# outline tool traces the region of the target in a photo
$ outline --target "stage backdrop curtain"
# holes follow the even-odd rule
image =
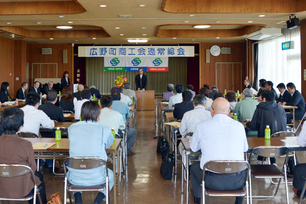
[[[135,81],[135,76],[139,73],[134,71],[104,71],[104,58],[86,58],[86,84],[89,86],[94,85],[99,89],[102,94],[110,94],[110,89],[115,86],[114,82],[117,76],[122,75],[128,78],[128,80],[131,85],[131,89],[136,90]],[[169,72],[143,72],[148,78],[147,90],[155,90],[155,94],[160,95],[164,92],[166,92],[167,83],[171,83],[175,85],[178,83],[184,84],[183,85],[186,90],[187,82],[187,58],[178,57],[176,58],[169,58],[169,64],[168,62]]]
[[[275,89],[278,93],[276,86],[281,82],[285,84],[285,85],[289,82],[293,82],[298,90],[301,91],[301,52],[300,27],[291,30],[287,29],[282,30],[284,35],[278,38],[267,41],[259,42],[258,45],[258,79],[264,79],[272,81]],[[282,51],[282,43],[287,41],[294,41],[294,49],[286,50]]]

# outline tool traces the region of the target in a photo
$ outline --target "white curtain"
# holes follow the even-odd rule
[[[301,58],[300,27],[291,30],[287,29],[283,29],[282,31],[284,35],[278,38],[266,41],[258,42],[258,80],[263,78],[267,80],[272,81],[274,85],[274,89],[278,92],[276,86],[280,83],[284,83],[285,85],[289,82],[293,82],[298,90],[301,91]],[[294,49],[286,50],[282,51],[282,43],[287,41],[294,41]]]

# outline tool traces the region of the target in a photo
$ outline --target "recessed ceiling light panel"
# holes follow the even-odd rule
[[[42,24],[42,22],[37,22],[37,24]]]
[[[148,27],[142,27],[142,29],[146,29]]]
[[[195,25],[192,27],[199,29],[203,29],[211,27],[210,25]]]
[[[119,30],[121,28],[119,27],[115,27],[116,30]]]
[[[131,43],[144,43],[148,42],[148,39],[128,39],[127,41]]]
[[[66,16],[59,16],[59,18],[64,18]]]
[[[257,17],[266,17],[264,16],[266,15],[262,14]]]
[[[144,33],[144,34],[141,35],[146,36],[148,35]]]
[[[144,4],[141,4],[137,6],[141,7],[146,7],[146,5]]]
[[[103,8],[107,7],[107,5],[100,5],[101,8]]]
[[[72,21],[68,21],[69,25],[70,24],[74,23]]]
[[[192,14],[190,15],[188,16],[190,17],[194,17],[196,15]]]
[[[13,24],[11,22],[7,22],[7,24]]]
[[[120,34],[120,36],[124,36],[124,34]]]
[[[247,23],[253,23],[253,21],[247,21]]]
[[[72,29],[74,27],[70,26],[56,26],[57,29]]]
[[[185,21],[185,23],[189,23],[191,21]]]

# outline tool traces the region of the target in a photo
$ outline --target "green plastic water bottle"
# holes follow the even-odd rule
[[[115,137],[115,132],[114,128],[111,128],[111,132],[113,135],[115,141],[116,135]]]
[[[61,91],[59,91],[59,98],[61,95]]]
[[[101,109],[101,103],[102,102],[98,101],[98,104]]]
[[[94,94],[93,96],[93,100],[96,100],[96,95]]]
[[[224,91],[224,95],[228,94],[227,93],[226,88]]]
[[[61,141],[61,131],[59,127],[58,127],[56,131],[55,132],[55,140],[57,141]]]
[[[239,98],[239,90],[237,90],[237,92],[236,97]]]
[[[131,97],[131,100],[133,104],[133,97]]]
[[[236,122],[238,120],[237,115],[238,114],[234,113],[233,118]]]
[[[266,125],[265,132],[265,139],[270,140],[271,132],[270,127],[269,129],[269,125]]]

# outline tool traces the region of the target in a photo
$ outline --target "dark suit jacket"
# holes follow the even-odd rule
[[[21,88],[19,89],[18,90],[16,94],[16,98],[21,99],[25,99],[26,95],[25,91],[23,94],[23,89]]]
[[[181,120],[182,119],[185,112],[189,111],[194,109],[193,103],[192,103],[189,101],[184,101],[181,103],[175,104],[173,112],[174,119],[175,117],[177,120]]]
[[[214,100],[214,96],[216,92],[217,93],[219,92],[217,90],[213,90],[213,91],[209,93],[209,99],[210,97],[213,101]]]
[[[140,75],[139,74],[135,76],[136,91],[138,88],[143,89],[143,88],[146,89],[147,83],[147,76],[143,74],[142,79],[142,86],[140,86]]]
[[[47,102],[47,103],[40,106],[39,107],[38,109],[41,110],[46,113],[49,118],[58,122],[64,122],[65,120],[64,116],[63,115],[63,110],[60,108],[51,103]]]
[[[93,97],[94,93],[95,94],[96,98],[100,99],[101,97],[99,90],[98,90],[94,88],[91,88],[89,89]]]
[[[300,92],[296,90],[293,95],[292,97],[290,94],[290,100],[286,105],[296,106],[299,108],[295,110],[295,119],[299,120],[302,119],[303,116],[305,112],[305,101],[303,97]]]
[[[65,78],[62,78],[61,81],[61,87],[63,88],[65,86],[70,85],[70,78],[68,78],[68,84]]]
[[[284,102],[288,103],[289,102],[291,97],[290,93],[286,90],[285,90],[284,94],[279,96],[278,100],[276,101],[278,102],[282,102],[280,103]]]
[[[0,94],[0,99],[1,103],[3,103],[11,100],[10,96],[8,92],[5,92],[1,91]]]
[[[276,102],[278,100],[278,96],[274,88],[270,89],[272,90],[274,94],[275,100]]]
[[[40,89],[38,87],[37,91],[38,92],[36,92],[34,87],[29,88],[29,91],[27,92],[35,92],[39,94],[40,94]]]
[[[73,92],[73,96],[77,98],[77,100],[81,100],[81,91],[79,91],[74,93]]]
[[[47,95],[50,90],[48,86],[47,85],[44,89],[43,94],[46,94]],[[54,88],[50,89],[53,90],[53,89]]]

